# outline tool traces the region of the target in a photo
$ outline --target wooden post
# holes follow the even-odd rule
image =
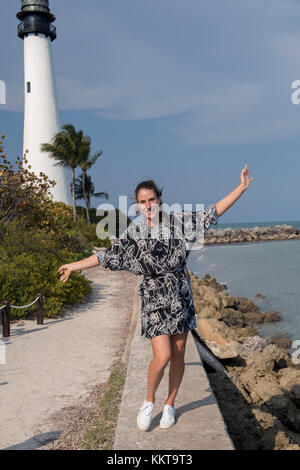
[[[10,303],[7,301],[5,301],[4,304],[5,306],[3,310],[3,332],[2,336],[5,337],[5,338],[10,336]]]
[[[4,311],[3,307],[0,311],[0,325],[2,328],[2,334],[3,332],[4,316]]]
[[[40,293],[38,294],[39,298],[37,302],[37,323],[38,325],[42,325],[44,324],[43,319],[43,295],[44,294]]]

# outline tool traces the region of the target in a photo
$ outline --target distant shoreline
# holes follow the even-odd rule
[[[222,226],[222,228],[232,228],[236,225],[236,228],[250,228],[256,226],[263,226],[268,227],[280,225],[290,225],[295,226],[295,228],[299,226],[300,228],[300,220],[290,220],[288,221],[266,221],[258,222],[260,221],[248,222],[222,222],[218,221],[218,225],[215,227]]]
[[[228,228],[210,229],[205,233],[204,244],[215,244],[251,243],[261,241],[300,239],[300,229],[296,228],[291,225],[284,224],[282,225],[245,228],[240,228],[236,229]]]

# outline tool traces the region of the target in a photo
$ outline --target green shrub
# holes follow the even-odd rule
[[[0,245],[0,306],[6,300],[17,306],[26,305],[32,302],[41,291],[44,295],[45,316],[61,315],[63,306],[67,304],[74,304],[84,301],[85,296],[91,292],[90,282],[78,272],[72,273],[67,283],[61,283],[58,271],[60,266],[86,257],[92,254],[87,248],[77,253],[68,248],[61,248],[57,240],[52,238],[51,233],[36,229],[23,230],[22,220],[15,220],[3,227]],[[36,304],[26,309],[11,309],[12,318],[24,318],[36,311]]]
[[[12,304],[18,306],[27,305],[33,301],[38,293],[43,293],[44,297],[44,315],[47,317],[62,315],[64,304],[76,304],[85,300],[85,296],[91,292],[91,282],[78,273],[74,271],[66,283],[61,283],[58,268],[63,264],[74,261],[76,257],[75,253],[66,257],[62,251],[58,257],[50,253],[36,256],[32,253],[23,253],[15,256],[0,269],[0,304],[7,300]],[[26,318],[36,312],[36,303],[32,306],[25,309],[11,309],[11,319],[22,318]]]

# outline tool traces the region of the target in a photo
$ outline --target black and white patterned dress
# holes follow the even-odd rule
[[[141,297],[141,337],[150,338],[163,334],[172,335],[186,332],[197,327],[196,318],[190,279],[186,265],[186,261],[191,249],[191,244],[200,238],[212,223],[217,225],[218,217],[215,204],[206,207],[203,211],[183,211],[165,215],[160,223],[149,228],[146,217],[142,216],[138,222],[133,221],[124,233],[109,248],[97,252],[98,261],[103,267],[113,270],[127,270],[137,275],[143,275],[143,279],[139,287],[138,293]]]

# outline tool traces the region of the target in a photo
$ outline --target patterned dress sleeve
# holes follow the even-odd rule
[[[139,253],[139,249],[137,243],[133,240],[131,238],[127,239],[121,238],[114,238],[113,242],[110,247],[103,250],[97,251],[97,258],[99,263],[102,267],[107,268],[114,271],[119,270],[126,270],[138,275],[141,274],[141,268],[138,255]]]
[[[205,232],[211,224],[218,224],[218,216],[216,207],[215,203],[211,205],[207,206],[201,211],[183,211],[184,223],[184,237],[187,242],[192,243],[202,236],[203,237]]]
[[[97,258],[100,265],[105,268],[109,268],[111,270],[128,270],[128,260],[121,239],[117,238],[112,241],[114,242],[107,249],[101,250],[97,252]]]

